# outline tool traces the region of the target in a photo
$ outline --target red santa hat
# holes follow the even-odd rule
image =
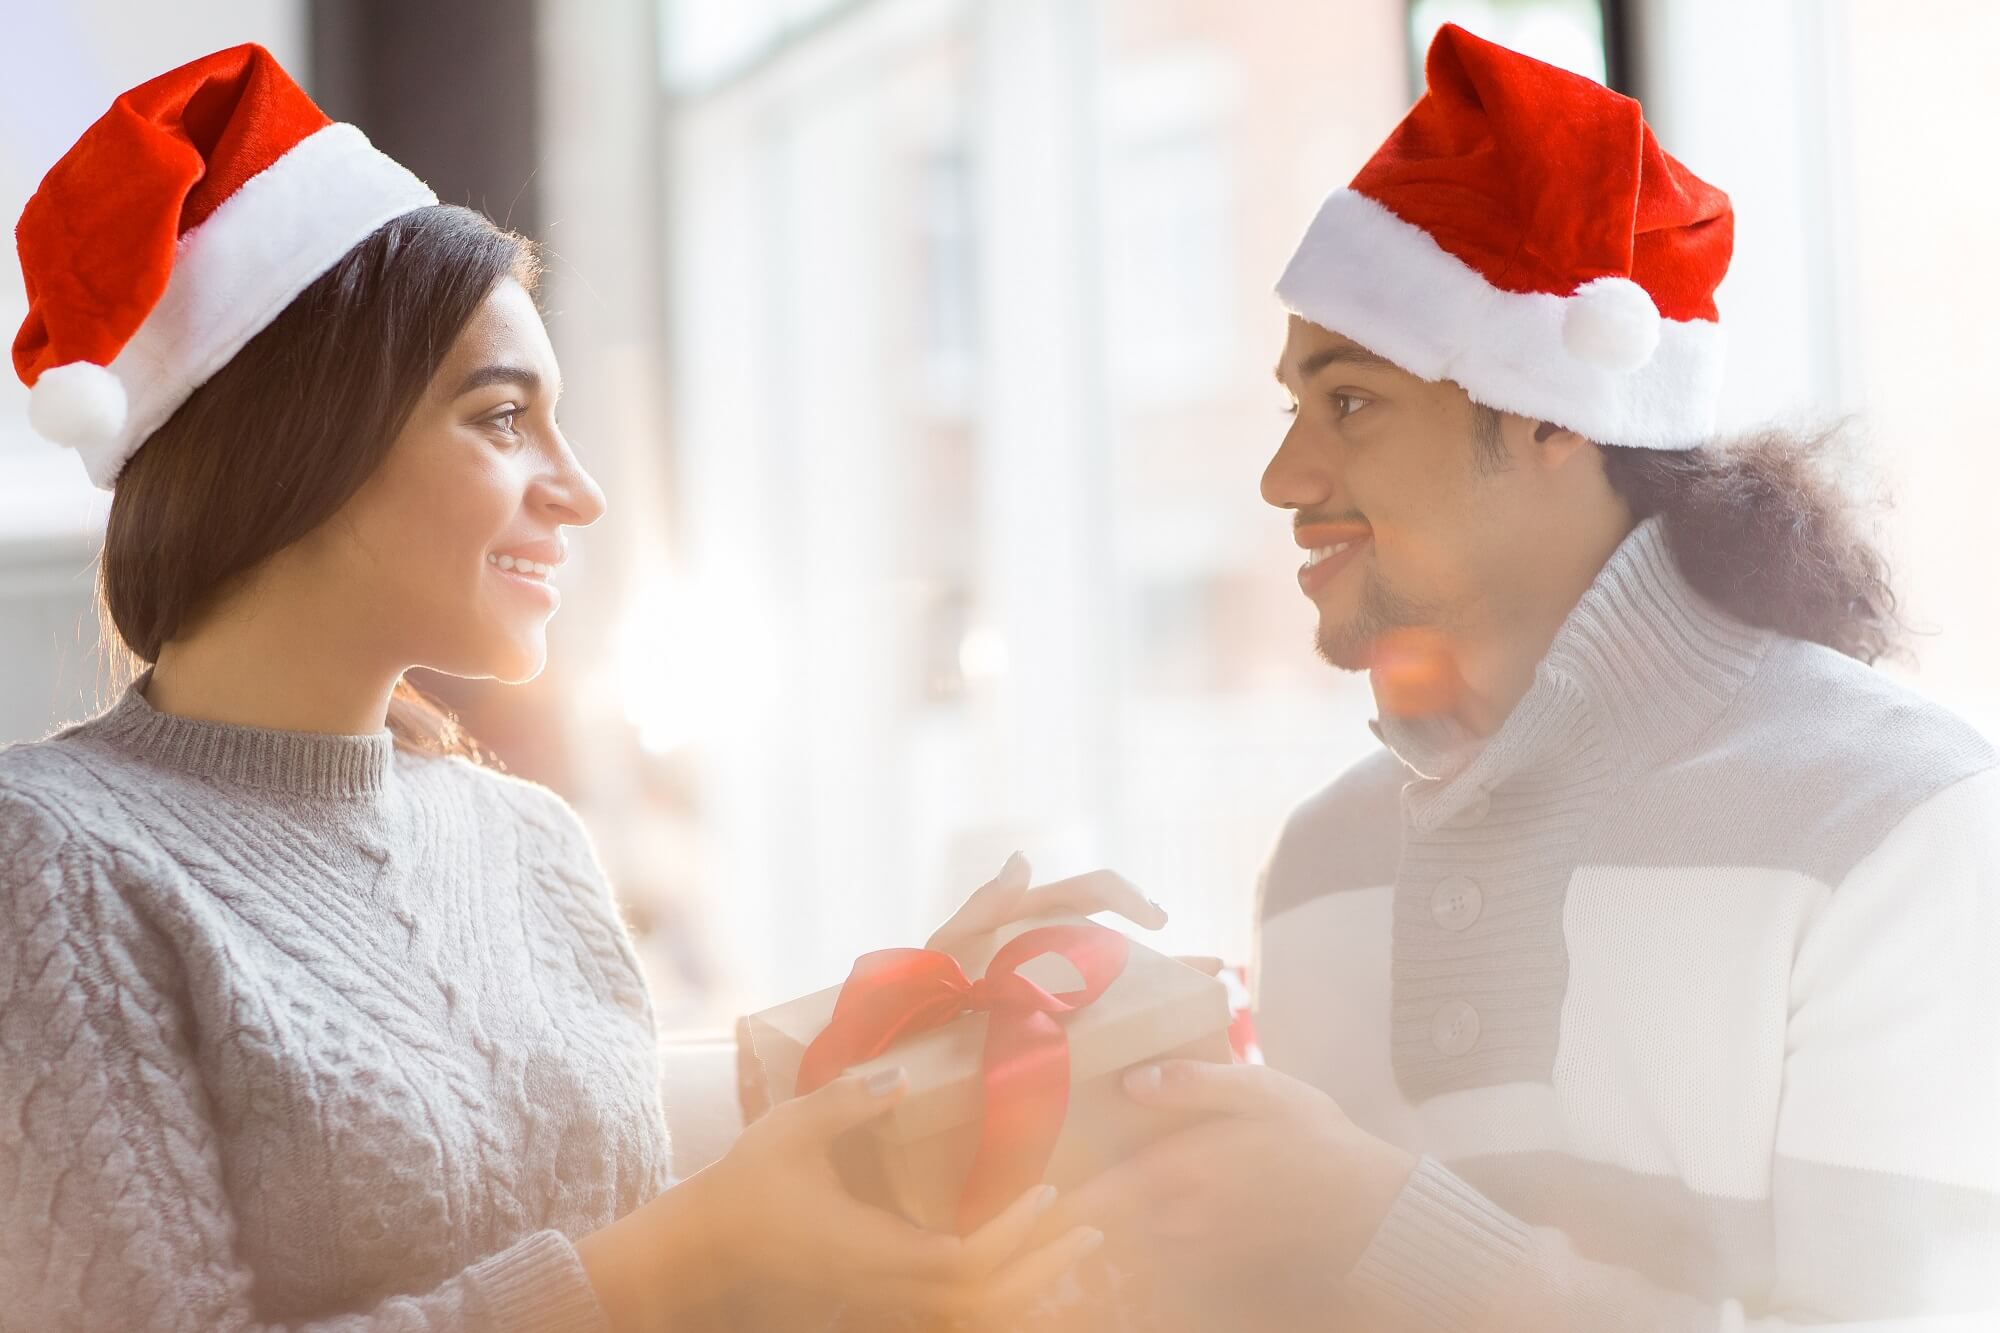
[[[125,92],[49,172],[23,212],[15,234],[30,308],[13,346],[15,369],[31,390],[29,416],[38,434],[80,451],[92,481],[108,490],[131,455],[183,402],[312,282],[381,225],[407,211],[437,203],[431,189],[347,124],[331,122],[263,48],[249,43],[199,59]]]
[[[1277,295],[1292,314],[1344,335],[1424,379],[1453,381],[1486,406],[1565,426],[1601,444],[1677,450],[1700,446],[1712,433],[1725,344],[1713,296],[1731,257],[1734,219],[1729,199],[1660,149],[1636,102],[1585,78],[1518,54],[1447,23],[1427,52],[1425,93],[1351,183],[1325,200],[1277,284]]]

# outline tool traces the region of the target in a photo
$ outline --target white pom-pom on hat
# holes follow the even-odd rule
[[[1641,286],[1627,278],[1607,275],[1582,284],[1564,303],[1562,335],[1567,350],[1584,363],[1620,374],[1638,369],[1651,359],[1661,339],[1661,315],[1651,296]]]
[[[128,411],[126,391],[118,378],[105,367],[80,361],[46,368],[31,387],[28,412],[30,423],[37,434],[55,443],[83,450],[99,448],[114,441],[124,429]]]

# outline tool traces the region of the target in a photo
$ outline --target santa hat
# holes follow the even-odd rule
[[[389,219],[437,202],[430,189],[349,125],[331,122],[260,45],[243,45],[196,60],[124,93],[49,172],[24,210],[16,234],[30,309],[12,348],[16,371],[31,388],[29,418],[39,435],[80,451],[92,481],[108,490],[131,455],[181,404],[315,279]]]
[[[1425,94],[1349,185],[1326,199],[1277,284],[1277,295],[1291,313],[1352,339],[1425,380],[1451,380],[1484,405],[1570,428],[1598,443],[1675,450],[1703,444],[1713,426],[1725,345],[1712,295],[1728,267],[1734,218],[1726,194],[1700,180],[1660,148],[1634,100],[1446,24],[1427,52]]]

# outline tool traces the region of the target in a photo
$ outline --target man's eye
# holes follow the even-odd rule
[[[1344,418],[1351,415],[1366,405],[1367,400],[1356,395],[1335,392],[1329,396],[1337,417]]]

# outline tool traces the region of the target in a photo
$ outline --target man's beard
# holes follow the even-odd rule
[[[1335,624],[1322,617],[1316,636],[1316,650],[1321,658],[1336,669],[1347,671],[1365,671],[1373,667],[1376,646],[1383,635],[1393,630],[1416,628],[1436,623],[1435,609],[1396,593],[1372,567],[1365,571],[1360,607],[1344,622]]]

